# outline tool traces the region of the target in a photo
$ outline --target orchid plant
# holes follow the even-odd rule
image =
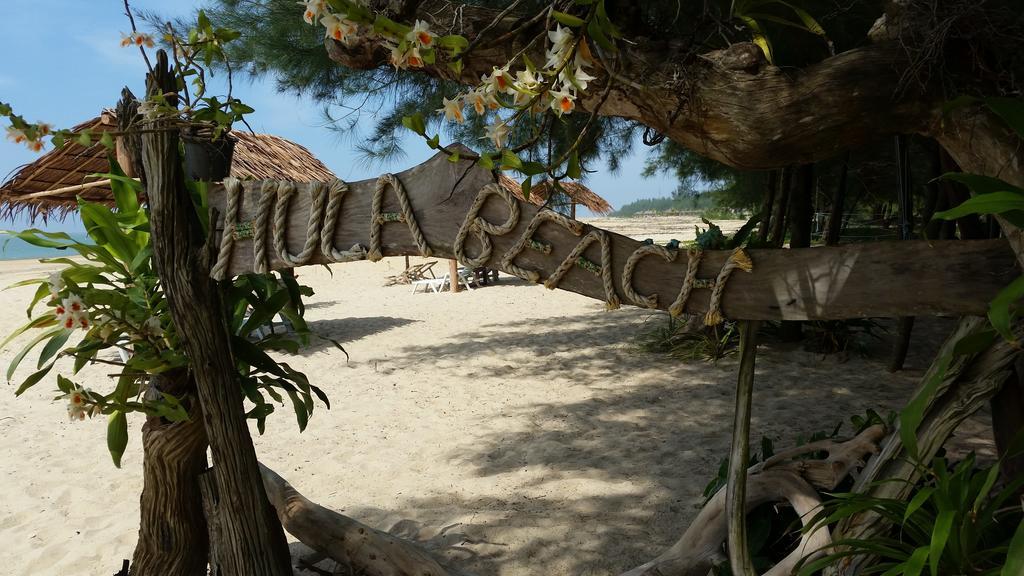
[[[470,90],[443,97],[443,107],[437,110],[447,121],[460,124],[466,121],[466,108],[488,121],[484,136],[496,151],[479,153],[474,159],[485,169],[515,170],[527,176],[522,189],[528,196],[533,176],[545,175],[556,183],[564,177],[579,178],[582,173],[578,152],[586,127],[569,150],[545,163],[525,160],[518,155],[538,140],[545,123],[572,114],[596,77],[589,71],[597,68],[598,60],[590,44],[602,50],[614,51],[619,32],[609,19],[602,0],[574,0],[580,15],[549,9],[546,14],[549,27],[507,63],[482,76],[477,84]],[[397,70],[444,64],[457,76],[462,75],[464,58],[473,45],[461,35],[437,35],[426,21],[417,20],[411,25],[396,22],[384,15],[371,12],[362,0],[303,0],[303,19],[310,25],[319,24],[325,28],[325,36],[350,46],[360,41],[377,41],[390,50],[390,62]],[[416,114],[403,119],[403,125],[424,138],[430,147],[448,152],[453,161],[460,159],[460,154],[446,150],[440,143],[439,135],[428,136],[423,114]],[[544,62],[538,66],[526,53],[538,41],[544,42]],[[515,134],[527,134],[526,142],[512,143]]]
[[[11,286],[37,286],[27,311],[29,320],[0,343],[0,347],[27,332],[34,336],[13,358],[5,374],[10,381],[31,350],[39,349],[35,370],[21,381],[15,392],[19,396],[43,380],[63,357],[72,360],[70,376],[57,375],[58,400],[66,400],[69,419],[76,420],[108,415],[108,447],[117,466],[128,441],[126,413],[139,412],[173,421],[188,419],[187,402],[150,386],[151,376],[189,368],[153,265],[147,212],[137,203],[142,184],[123,175],[112,161],[114,173],[101,175],[110,179],[117,210],[81,199],[78,206],[90,241],[78,241],[67,234],[32,230],[6,233],[34,245],[77,253],[82,259],[62,257],[41,260],[62,267],[44,278],[29,279]],[[247,414],[263,432],[266,418],[288,395],[301,430],[305,428],[317,397],[329,407],[329,400],[318,387],[311,385],[303,373],[269,357],[268,350],[295,352],[313,336],[303,318],[302,297],[313,293],[286,274],[279,277],[247,275],[225,284],[224,298],[231,330],[239,382],[252,407]],[[113,389],[103,392],[91,390],[70,379],[87,365],[97,363],[117,367]],[[291,334],[256,332],[278,314],[288,320],[292,328]],[[201,200],[197,209],[205,212],[205,188],[196,184],[193,195]]]

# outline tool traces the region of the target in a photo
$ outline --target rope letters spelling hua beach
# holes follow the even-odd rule
[[[349,185],[338,178],[328,183],[314,182],[305,185],[282,181],[265,181],[260,184],[255,217],[249,222],[238,222],[243,186],[239,180],[230,177],[224,181],[226,200],[224,226],[218,258],[211,273],[219,281],[227,276],[236,240],[253,238],[253,269],[258,273],[267,272],[270,264],[267,251],[267,236],[269,232],[274,252],[286,268],[310,263],[318,250],[328,262],[344,262],[365,259],[376,261],[382,258],[382,228],[386,223],[401,222],[406,224],[420,253],[427,258],[432,254],[418,223],[403,184],[395,175],[384,174],[377,180],[372,199],[368,249],[358,244],[343,252],[334,246],[334,238],[342,213],[343,200],[349,191]],[[540,272],[516,264],[515,259],[527,249],[549,256],[553,250],[552,243],[534,237],[545,223],[554,224],[580,238],[574,248],[543,282],[546,288],[555,289],[569,272],[576,267],[598,276],[602,284],[607,309],[619,308],[620,301],[614,282],[611,239],[606,232],[545,209],[537,212],[513,246],[498,259],[499,268],[533,282],[541,282]],[[492,236],[503,236],[512,232],[519,223],[521,212],[518,200],[503,186],[493,183],[483,186],[470,207],[454,240],[453,249],[456,260],[471,268],[484,267],[493,255]],[[699,248],[688,248],[686,273],[678,295],[667,309],[672,316],[681,316],[694,289],[711,289],[705,324],[714,325],[723,321],[721,302],[727,280],[735,269],[751,272],[753,263],[741,248],[734,249],[714,279],[697,277],[704,254]],[[633,283],[637,267],[645,257],[654,256],[672,264],[681,250],[675,241],[668,247],[646,242],[633,251],[624,264],[621,281],[622,292],[627,300],[640,307],[658,308],[658,294],[640,294]],[[289,253],[287,245],[288,218],[294,196],[302,192],[309,194],[309,211],[304,242],[298,254]],[[479,215],[491,197],[497,197],[508,211],[503,223],[496,224]],[[384,196],[390,187],[399,202],[400,212],[383,212]],[[600,264],[589,259],[584,254],[595,243],[600,244]],[[467,254],[466,243],[471,234],[479,245],[476,257]]]

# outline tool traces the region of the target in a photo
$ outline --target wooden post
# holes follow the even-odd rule
[[[833,198],[829,216],[824,236],[824,242],[826,246],[833,246],[838,245],[840,240],[844,218],[845,206],[845,202],[848,180],[849,165],[851,160],[851,153],[847,152],[844,159],[837,187]]]
[[[765,244],[768,240],[772,217],[772,210],[777,190],[779,186],[779,170],[773,170],[769,172],[766,192],[761,209],[761,220],[759,227],[757,238],[761,244]]]
[[[291,573],[289,552],[282,528],[267,500],[244,413],[242,391],[237,379],[230,338],[217,285],[209,276],[209,254],[204,252],[203,231],[190,196],[186,189],[178,151],[178,135],[174,123],[156,121],[142,137],[144,171],[147,176],[147,194],[150,205],[154,260],[170,309],[173,321],[191,365],[214,463],[214,474],[217,493],[222,496],[219,510],[225,531],[223,542],[216,544],[222,564],[211,567],[211,573],[229,576],[279,576]],[[156,77],[151,79],[150,90],[175,91],[166,53],[161,50],[157,56]]]
[[[912,232],[912,217],[913,205],[911,195],[911,173],[909,163],[909,142],[906,135],[897,135],[895,140],[897,160],[898,184],[898,217],[897,238],[904,241],[909,240]],[[898,325],[897,336],[891,360],[888,368],[890,372],[896,372],[902,370],[909,350],[911,336],[915,320],[915,316],[902,316],[897,319]]]
[[[451,292],[456,293],[460,291],[460,281],[458,272],[459,266],[458,261],[452,258],[449,262],[449,273],[450,281],[449,283]]]
[[[747,541],[746,524],[746,492],[747,470],[749,459],[749,434],[756,353],[756,337],[759,321],[738,321],[740,336],[740,362],[736,393],[732,445],[730,453],[726,498],[726,513],[728,522],[727,535],[727,545],[732,574],[739,576],[754,576],[754,572]]]

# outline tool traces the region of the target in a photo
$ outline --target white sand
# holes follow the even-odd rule
[[[457,294],[412,294],[409,286],[382,287],[384,277],[401,271],[401,258],[333,266],[333,277],[321,267],[301,269],[301,280],[316,288],[307,311],[312,328],[343,342],[351,359],[325,345],[289,360],[329,393],[332,410],[317,409],[306,432],[300,434],[287,405],[269,419],[266,434],[255,439],[258,456],[310,498],[386,530],[403,519],[425,524],[425,537],[447,526],[475,541],[447,554],[467,559],[460,566],[481,574],[612,574],[649,559],[677,538],[702,502],[701,491],[727,451],[736,360],[690,365],[638,351],[631,340],[649,313],[633,308],[605,313],[601,302],[504,277],[499,285]],[[16,400],[12,383],[0,398],[0,574],[111,574],[131,555],[137,528],[141,472],[140,417],[134,420],[122,470],[114,469],[106,452],[103,420],[68,423],[62,402],[53,402],[53,376]],[[845,363],[800,351],[763,346],[758,365],[753,438],[768,434],[779,445],[790,445],[798,435],[824,430],[869,407],[882,411],[899,407],[926,365],[937,338],[916,338],[906,372],[892,376],[884,371],[885,352],[873,360],[854,358]],[[22,323],[30,288],[0,292],[0,334]],[[40,265],[23,262],[0,262],[2,285],[39,274]],[[92,388],[109,388],[108,367],[90,367],[79,381]],[[0,351],[0,367],[5,368],[25,338]],[[24,378],[35,364],[26,362],[14,380]],[[951,323],[931,321],[932,333]],[[680,239],[692,224],[680,224]]]

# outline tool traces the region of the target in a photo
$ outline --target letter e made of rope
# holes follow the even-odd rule
[[[407,193],[399,178],[391,174],[383,174],[378,178],[372,200],[371,210],[370,246],[367,256],[370,261],[379,261],[383,256],[381,249],[381,234],[383,225],[388,222],[399,222],[404,221],[407,225],[415,243],[423,257],[430,257],[432,253],[415,218]],[[384,192],[389,186],[394,190],[399,202],[401,213],[382,212]]]
[[[485,265],[490,258],[493,248],[490,236],[501,236],[509,233],[518,223],[520,212],[517,201],[507,189],[495,183],[485,186],[481,189],[468,212],[464,221],[454,241],[454,252],[458,261],[470,268],[477,268]],[[508,209],[508,216],[505,222],[499,226],[477,216],[490,196],[498,196],[504,201]],[[481,245],[480,253],[474,258],[469,257],[465,251],[465,242],[471,232],[475,234]]]
[[[624,265],[622,281],[623,292],[629,300],[638,306],[655,309],[658,301],[657,295],[643,295],[637,292],[633,284],[633,280],[635,269],[640,260],[650,255],[659,255],[667,262],[674,262],[679,250],[671,251],[666,247],[654,244],[643,244],[631,254]]]

